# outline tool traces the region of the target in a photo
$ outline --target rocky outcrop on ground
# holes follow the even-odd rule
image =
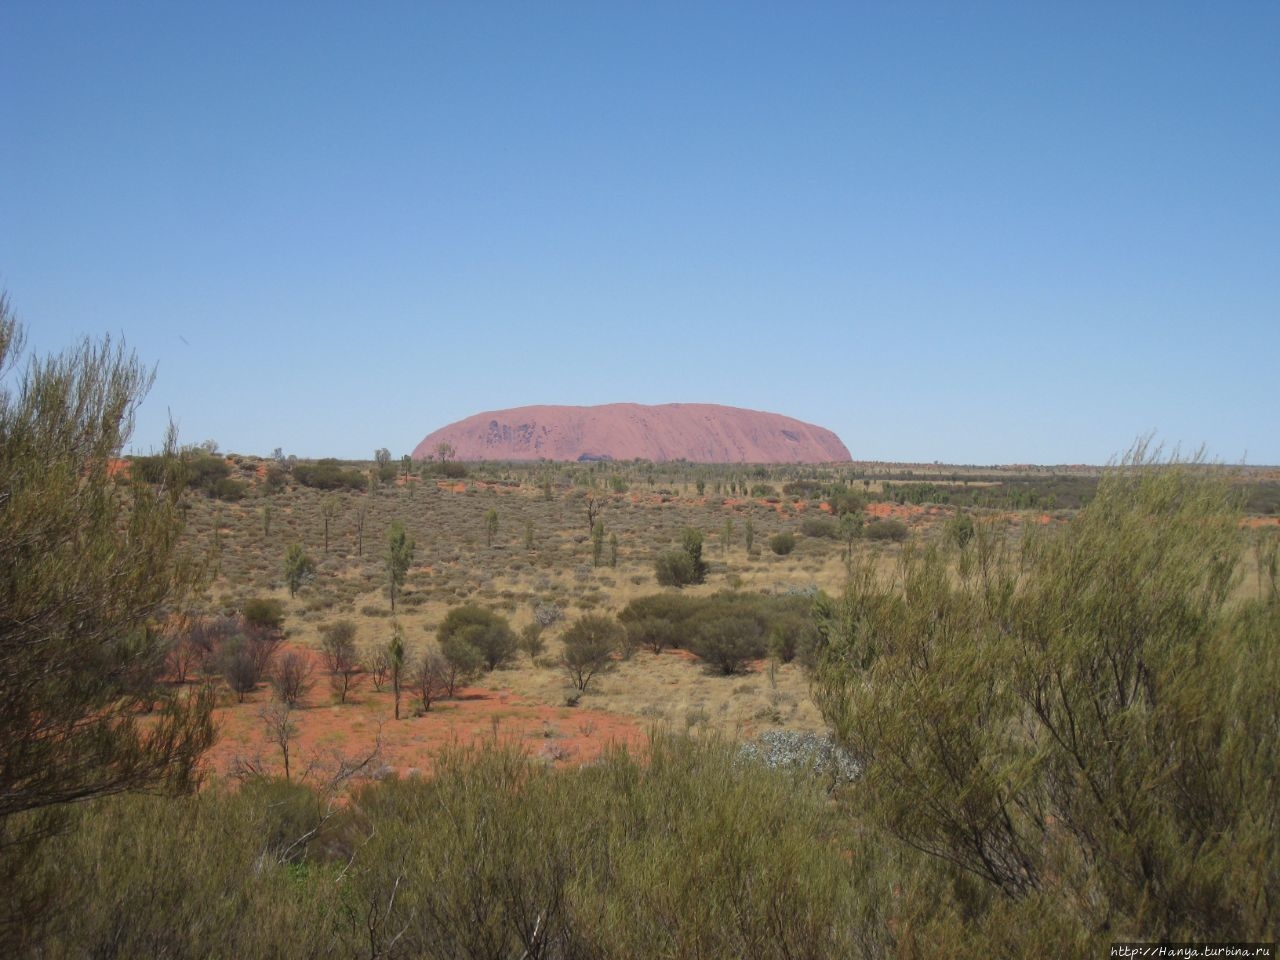
[[[532,460],[571,461],[647,459],[656,462],[678,460],[707,463],[816,463],[850,461],[850,452],[832,431],[782,415],[711,404],[681,403],[650,405],[620,403],[595,406],[529,406],[477,414],[429,433],[413,451],[415,460],[435,456],[444,443],[451,447],[453,457],[460,460]]]

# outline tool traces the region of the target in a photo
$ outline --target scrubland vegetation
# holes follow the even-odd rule
[[[1094,956],[1114,940],[1274,940],[1280,908],[1280,594],[1277,528],[1242,524],[1243,505],[1267,501],[1268,477],[1241,480],[1200,462],[1171,462],[1142,445],[1102,474],[1026,470],[1013,478],[983,468],[737,467],[636,463],[460,465],[447,455],[416,465],[379,450],[371,465],[218,456],[214,444],[117,463],[132,408],[150,380],[133,359],[95,344],[15,374],[19,329],[0,304],[0,547],[7,564],[0,601],[0,879],[4,954],[39,957],[685,957]],[[643,744],[602,746],[590,761],[530,747],[499,724],[411,764],[388,765],[380,747],[397,730],[448,725],[469,700],[514,693],[582,719],[624,714],[652,728]],[[328,757],[299,750],[299,735],[322,710],[353,729]],[[209,763],[217,729],[251,716],[258,754]]]

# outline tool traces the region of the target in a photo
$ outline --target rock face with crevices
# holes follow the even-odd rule
[[[620,403],[586,407],[539,405],[476,414],[428,434],[412,452],[416,460],[434,456],[441,444],[448,444],[458,460],[526,460],[575,461],[644,459],[657,462],[675,460],[705,463],[817,463],[850,461],[850,453],[833,431],[777,414],[718,405],[677,403],[657,405]]]

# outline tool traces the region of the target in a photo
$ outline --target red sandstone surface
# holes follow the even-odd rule
[[[568,461],[606,459],[619,460],[642,459],[658,462],[682,459],[704,463],[817,463],[850,461],[850,452],[833,432],[795,419],[771,413],[710,404],[665,404],[652,406],[622,403],[585,407],[540,405],[481,413],[456,422],[427,435],[412,452],[415,459],[431,458],[442,443],[450,444],[458,460],[537,460]]]

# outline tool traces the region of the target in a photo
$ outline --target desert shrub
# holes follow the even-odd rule
[[[247,783],[235,791],[212,789],[190,797],[126,796],[82,806],[40,863],[38,883],[58,906],[35,940],[7,955],[62,957],[232,957],[322,955],[332,951],[332,933],[327,920],[341,904],[331,892],[331,874],[317,863],[313,852],[329,843],[323,797],[307,787],[266,779]]]
[[[783,556],[790,554],[794,550],[796,543],[796,539],[794,534],[785,531],[772,535],[769,541],[770,548],[776,555]]]
[[[268,493],[280,493],[287,485],[288,474],[283,468],[275,464],[273,464],[267,467],[264,480],[265,488]]]
[[[437,631],[437,636],[442,648],[456,636],[479,652],[486,669],[491,671],[512,662],[519,648],[518,639],[505,617],[474,604],[468,604],[449,611]]]
[[[546,628],[550,627],[562,620],[564,615],[559,605],[553,602],[539,602],[534,609],[534,619],[541,627]]]
[[[483,653],[469,641],[466,630],[461,630],[439,641],[440,650],[448,669],[442,674],[447,696],[455,696],[458,688],[472,682],[483,670],[486,664]]]
[[[751,486],[750,491],[750,496],[754,498],[760,498],[764,499],[775,498],[778,496],[778,491],[773,485],[764,483],[759,483]]]
[[[836,539],[839,535],[838,525],[835,520],[824,516],[805,517],[801,524],[801,533],[807,537]]]
[[[680,635],[677,625],[670,620],[660,617],[650,616],[625,622],[625,627],[631,646],[647,646],[654,654],[660,654],[664,648],[679,646]]]
[[[346,697],[358,681],[360,673],[360,662],[356,642],[356,627],[353,622],[343,619],[324,626],[320,629],[322,655],[330,675],[330,684],[339,701],[345,703]]]
[[[219,659],[221,672],[229,687],[236,696],[239,702],[243,703],[247,695],[253,692],[264,676],[261,659],[255,655],[247,638],[242,635],[236,635],[223,644],[219,652]]]
[[[312,464],[297,464],[293,470],[293,475],[299,484],[319,490],[348,490],[356,492],[364,491],[368,485],[365,476],[360,470],[344,469],[336,459],[321,459]]]
[[[902,521],[891,519],[880,519],[868,523],[863,527],[862,534],[864,538],[874,541],[888,541],[901,542],[907,539],[909,532],[907,527]]]
[[[775,608],[766,627],[768,642],[768,654],[782,663],[788,663],[798,659],[802,664],[811,665],[819,637],[817,623],[813,615],[813,602],[806,597],[787,597],[774,601]]]
[[[388,680],[391,668],[390,659],[385,645],[375,643],[366,647],[361,656],[361,666],[368,673],[376,691],[382,692]]]
[[[448,479],[463,479],[469,476],[469,471],[466,464],[456,461],[434,461],[426,464],[423,469],[423,476],[433,476]]]
[[[1280,896],[1275,841],[1280,820],[1275,772],[1280,756],[1274,732],[1280,715],[1274,692],[1280,685],[1280,618],[1274,602],[1231,600],[1242,543],[1231,488],[1201,465],[1160,464],[1140,447],[1099,482],[1095,499],[1061,530],[1027,532],[1017,553],[979,525],[954,574],[941,550],[905,550],[893,581],[881,580],[871,563],[855,572],[842,599],[826,607],[814,692],[841,743],[863,769],[854,798],[870,823],[929,856],[930,881],[964,912],[966,926],[1024,944],[1048,923],[1063,943],[1081,943],[1108,931],[1141,940],[1263,939],[1275,935],[1274,911],[1262,906]],[[956,925],[937,909],[928,919],[938,937]]]
[[[865,505],[865,500],[862,494],[852,490],[843,484],[834,484],[827,489],[827,501],[834,515],[838,516],[861,513]]]
[[[741,671],[749,661],[763,657],[766,651],[763,630],[755,618],[736,616],[725,616],[718,612],[695,618],[695,629],[688,644],[690,650],[724,675],[730,675]]]
[[[625,630],[615,618],[606,615],[588,614],[578,619],[565,630],[562,638],[564,646],[562,664],[576,689],[585,692],[593,676],[613,668],[613,654],[617,652],[624,639]]]
[[[278,659],[271,674],[271,684],[276,697],[282,703],[291,706],[297,705],[311,689],[312,683],[310,679],[313,671],[313,664],[310,657],[300,651],[289,651]]]
[[[456,668],[439,649],[429,647],[420,654],[410,673],[410,686],[417,695],[423,712],[429,712],[432,703],[445,696],[453,696],[457,688],[459,679]]]
[[[815,497],[820,495],[823,489],[823,484],[816,480],[798,480],[787,482],[782,488],[784,495],[795,498],[806,499]]]
[[[659,554],[655,561],[655,576],[659,585],[681,587],[695,583],[695,577],[693,563],[688,554],[681,550],[673,550]]]
[[[528,655],[532,663],[545,651],[546,642],[543,636],[544,629],[541,623],[535,620],[523,626],[520,631],[518,645],[520,650]]]
[[[947,522],[944,528],[944,537],[946,541],[962,549],[967,546],[974,536],[975,528],[973,519],[970,514],[958,510]]]
[[[691,527],[683,531],[681,549],[662,553],[655,559],[655,574],[659,585],[680,587],[704,582],[709,569],[708,565],[702,558],[703,537],[701,531]]]
[[[284,620],[284,604],[276,598],[251,598],[244,602],[241,609],[241,614],[247,626],[276,632],[282,628]]]

